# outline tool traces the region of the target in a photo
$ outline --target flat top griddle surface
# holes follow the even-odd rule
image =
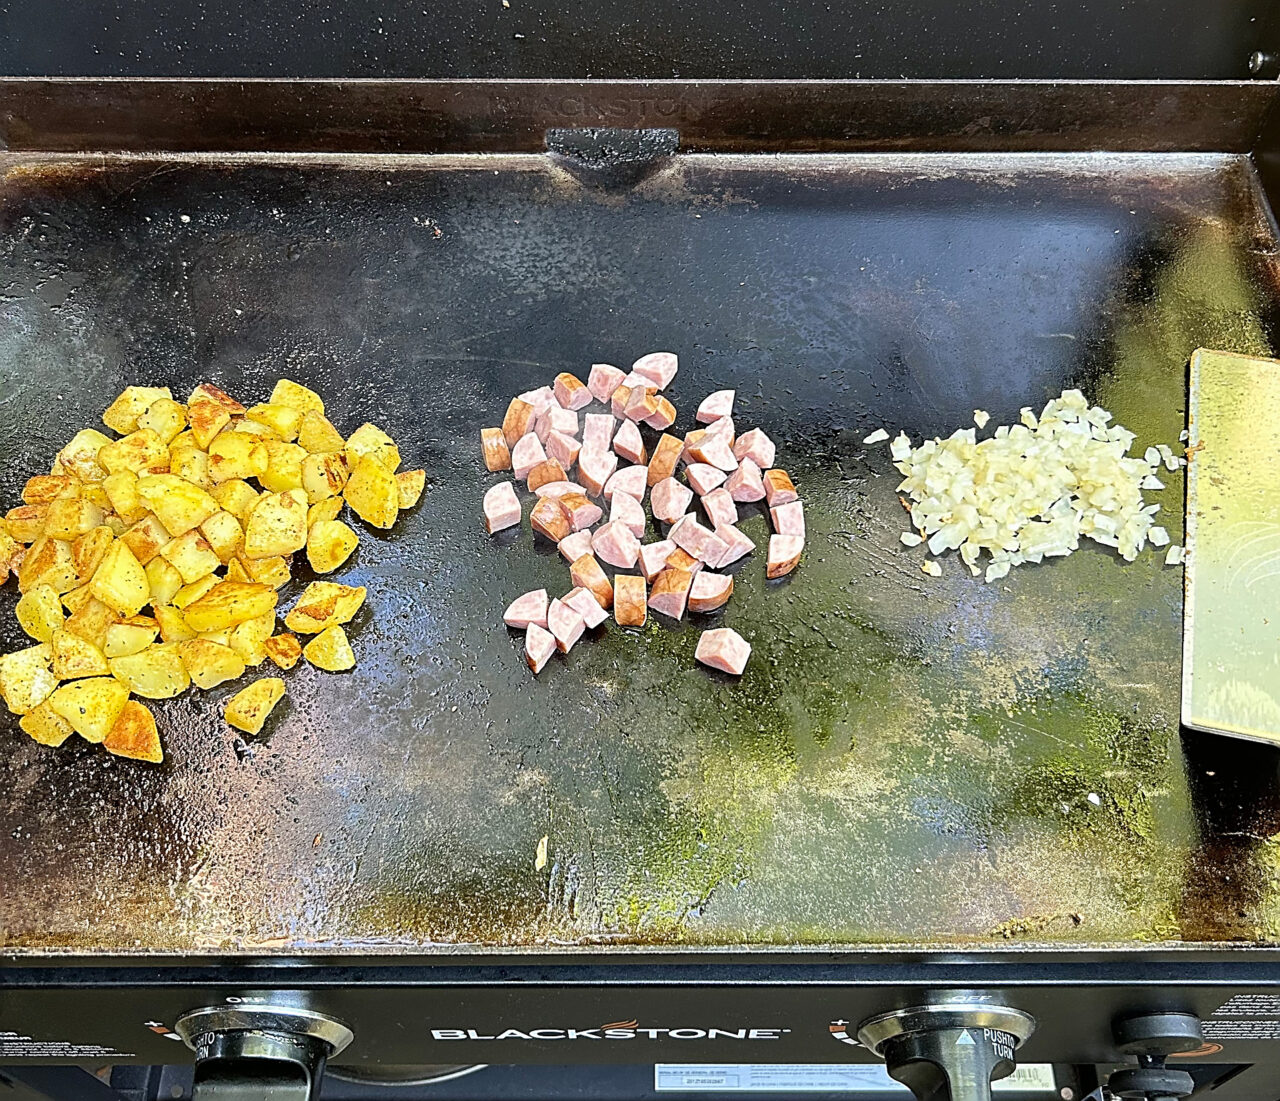
[[[93,424],[123,384],[217,385],[258,402],[282,374],[317,388],[343,431],[374,419],[431,478],[424,502],[387,534],[369,532],[341,580],[370,588],[352,634],[359,665],[345,676],[298,667],[264,738],[240,741],[220,718],[234,684],[155,705],[168,757],[159,769],[114,759],[77,739],[48,751],[0,720],[0,946],[85,952],[433,952],[460,946],[1116,943],[1275,938],[1278,906],[1271,853],[1275,758],[1177,733],[1182,574],[1151,552],[1130,566],[1095,547],[985,587],[951,561],[934,581],[897,539],[905,524],[886,450],[857,443],[873,427],[945,434],[985,407],[999,424],[1075,385],[1139,433],[1138,446],[1175,441],[1184,421],[1186,357],[1197,345],[1275,352],[1274,242],[1247,163],[1232,157],[687,158],[628,193],[585,188],[545,158],[150,161],[0,159],[0,486],[8,506],[75,428]],[[793,577],[766,585],[760,555],[737,566],[737,594],[722,614],[603,633],[532,679],[499,615],[506,602],[529,587],[567,588],[564,564],[525,530],[492,540],[481,531],[478,428],[497,423],[511,395],[601,359],[623,365],[654,348],[678,351],[682,369],[671,391],[685,431],[707,391],[736,386],[739,424],[768,430],[808,503],[808,552]],[[694,666],[698,629],[726,623],[755,646],[739,683]],[[1180,539],[1182,479],[1170,475],[1161,520]],[[0,599],[5,648],[19,645],[12,582]],[[754,513],[742,527],[763,544],[767,520]],[[541,836],[549,837],[550,865],[533,868]]]

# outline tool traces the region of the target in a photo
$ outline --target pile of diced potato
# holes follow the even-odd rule
[[[18,506],[0,520],[0,584],[14,572],[21,595],[15,612],[22,628],[37,644],[0,658],[0,695],[28,734],[43,745],[58,746],[74,732],[117,755],[159,763],[163,758],[157,727],[149,708],[129,696],[160,699],[176,696],[193,684],[205,690],[238,678],[269,660],[286,670],[303,658],[325,671],[349,670],[355,660],[343,627],[361,607],[367,591],[327,581],[312,582],[285,617],[286,631],[277,633],[278,591],[290,581],[292,554],[304,550],[314,573],[330,573],[348,560],[360,538],[340,517],[345,503],[366,523],[388,529],[424,492],[424,470],[401,471],[398,447],[385,432],[367,422],[345,439],[327,419],[320,395],[288,379],[278,380],[267,402],[247,408],[215,386],[202,383],[180,404],[166,387],[129,386],[106,410],[102,421],[121,438],[85,428],[58,453],[49,474],[29,478]],[[259,679],[228,700],[224,717],[234,727],[255,735],[286,690],[278,677]],[[304,648],[296,635],[314,635]]]

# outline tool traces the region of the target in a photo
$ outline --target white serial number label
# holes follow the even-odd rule
[[[911,1094],[907,1087],[890,1078],[883,1064],[656,1064],[653,1088],[660,1092],[769,1092],[784,1093],[827,1092]],[[992,1084],[995,1092],[1055,1093],[1057,1087],[1050,1064],[1027,1064],[1018,1067],[1012,1075]]]

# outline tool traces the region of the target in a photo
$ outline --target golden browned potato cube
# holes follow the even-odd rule
[[[204,577],[182,587],[173,597],[171,602],[173,606],[183,610],[209,592],[221,579],[211,573]]]
[[[52,650],[50,643],[41,643],[0,657],[0,693],[10,711],[15,714],[24,715],[36,709],[55,691],[58,682],[50,669]]]
[[[169,398],[161,398],[152,403],[144,413],[138,417],[137,428],[150,428],[166,445],[172,443],[185,428],[187,423],[186,409],[183,405]]]
[[[350,556],[358,545],[359,539],[355,531],[340,520],[320,521],[310,528],[306,545],[308,561],[316,573],[331,572],[343,564]]]
[[[282,405],[295,410],[301,415],[313,410],[321,414],[325,412],[324,402],[317,393],[297,383],[282,377],[275,385],[270,398],[270,403],[274,405]]]
[[[19,623],[25,633],[40,642],[49,642],[54,632],[62,629],[64,620],[61,602],[55,590],[47,585],[37,585],[21,596],[16,606],[15,612]]]
[[[212,480],[217,483],[235,479],[241,480],[259,476],[267,470],[269,455],[267,447],[263,441],[246,432],[222,432],[209,446],[209,467]]]
[[[308,530],[318,522],[337,519],[340,514],[345,503],[341,496],[327,497],[311,505],[308,511]]]
[[[199,530],[223,565],[229,562],[241,548],[243,543],[243,529],[240,522],[234,514],[224,510],[214,514],[201,524]]]
[[[0,585],[6,580],[10,571],[16,571],[20,566],[26,551],[25,547],[9,536],[3,528],[3,518],[0,518]]]
[[[145,698],[162,699],[178,695],[188,687],[191,681],[177,646],[153,645],[141,651],[109,660],[110,674],[124,684],[134,693]]]
[[[57,630],[51,639],[52,657],[52,673],[60,680],[68,680],[90,676],[104,676],[110,672],[103,651],[91,642],[65,630]]]
[[[115,540],[115,535],[109,527],[102,526],[85,533],[72,542],[72,556],[77,572],[78,580],[82,583],[88,583],[99,567],[107,551]]]
[[[314,503],[341,493],[349,477],[349,469],[345,453],[340,451],[329,453],[308,454],[302,463],[302,481],[310,502]]]
[[[197,634],[187,623],[183,611],[170,604],[153,605],[153,612],[158,625],[160,636],[164,643],[176,643],[195,638]]]
[[[268,450],[269,457],[268,468],[258,479],[261,486],[269,492],[277,493],[302,487],[302,463],[307,453],[304,449],[296,444],[279,441],[262,441]]]
[[[128,523],[133,524],[148,513],[137,492],[137,475],[130,471],[124,471],[108,476],[101,485],[112,510]]]
[[[163,752],[153,715],[147,707],[138,701],[128,700],[117,719],[102,742],[103,747],[114,755],[158,764],[163,762]]]
[[[161,399],[172,399],[172,392],[166,387],[127,386],[108,408],[101,419],[106,426],[123,435],[133,432],[139,427],[139,419],[153,404]]]
[[[401,457],[396,445],[389,435],[371,423],[365,423],[353,433],[346,442],[346,450],[350,463],[354,467],[358,457],[372,458],[393,474],[400,467]]]
[[[24,543],[31,543],[40,537],[43,531],[44,524],[50,505],[46,504],[18,506],[7,513],[5,517],[7,531],[14,539]]]
[[[90,595],[84,602],[74,609],[64,624],[65,630],[92,643],[101,649],[105,643],[105,634],[110,625],[120,620],[118,614],[99,600]]]
[[[112,441],[107,436],[92,429],[84,429],[76,434],[68,444],[59,452],[58,459],[65,471],[73,475],[83,482],[102,482],[108,471],[98,462],[97,455],[99,450]]]
[[[289,490],[284,492],[263,495],[250,512],[245,525],[243,556],[251,560],[275,557],[291,553],[305,546],[307,538],[307,503],[305,494],[300,490]]]
[[[193,683],[202,689],[210,689],[226,681],[236,679],[245,672],[245,664],[239,655],[228,646],[197,638],[179,644],[178,651]]]
[[[169,604],[178,591],[183,587],[181,574],[166,560],[156,555],[145,567],[153,605]]]
[[[74,731],[71,724],[51,709],[47,701],[19,718],[19,726],[38,743],[47,746],[60,746]]]
[[[281,669],[286,670],[293,668],[301,656],[302,650],[301,644],[294,635],[286,633],[271,637],[263,644],[268,657]]]
[[[118,516],[114,514],[109,514],[104,521],[104,525],[117,537],[124,534],[129,525]]]
[[[185,584],[189,584],[210,574],[221,565],[221,561],[210,545],[197,530],[191,530],[172,540],[161,549],[160,554],[177,569]]]
[[[303,655],[309,663],[324,670],[335,672],[344,671],[354,667],[355,658],[345,632],[341,626],[333,625],[326,628],[312,639],[303,649]]]
[[[187,398],[187,405],[203,401],[211,402],[225,409],[232,415],[243,415],[246,410],[240,402],[212,383],[204,382],[195,387]]]
[[[70,544],[65,541],[40,536],[27,550],[18,572],[19,590],[24,593],[39,584],[47,584],[60,593],[65,593],[76,587],[78,581]]]
[[[263,615],[239,624],[231,629],[227,644],[240,655],[246,666],[259,666],[266,658],[266,641],[272,637],[275,630],[275,615],[274,610]]]
[[[158,633],[158,624],[152,621],[150,627],[136,622],[122,621],[108,625],[106,630],[103,653],[106,658],[122,657],[137,653],[154,643]]]
[[[203,489],[175,474],[161,475],[142,476],[138,480],[138,493],[143,502],[156,516],[171,536],[176,537],[196,527],[219,509],[218,502]]]
[[[269,585],[276,590],[291,581],[289,560],[284,557],[277,557],[255,560],[244,558],[241,554],[236,560],[241,566],[248,580]]]
[[[211,473],[208,453],[192,444],[176,442],[169,449],[170,459],[169,472],[206,491],[210,490],[214,484]]]
[[[247,416],[233,419],[233,423],[224,432],[233,432],[243,434],[256,439],[280,440],[280,436],[268,425]]]
[[[111,510],[110,500],[103,487],[102,483],[84,483],[79,487],[78,496],[82,499],[94,505],[106,513]]]
[[[402,511],[413,507],[418,503],[425,487],[425,471],[421,469],[404,471],[396,473],[396,478],[399,495],[399,507]]]
[[[342,436],[323,414],[314,410],[308,410],[301,418],[297,440],[298,444],[311,453],[330,453],[342,450],[345,442]]]
[[[120,541],[126,544],[141,564],[147,565],[158,555],[162,547],[168,544],[173,538],[160,521],[153,513],[147,512],[143,517],[125,531],[120,537]]]
[[[102,676],[74,681],[61,686],[49,696],[49,705],[52,710],[70,723],[74,730],[89,742],[98,743],[103,741],[123,709],[129,694],[129,687],[112,677]]]
[[[215,486],[210,492],[222,509],[230,513],[243,523],[248,512],[259,497],[259,492],[246,482],[238,479],[232,479]]]
[[[237,556],[228,563],[224,580],[240,582],[249,582],[254,580],[246,571],[244,565],[244,560]]]
[[[394,474],[376,460],[367,456],[361,456],[356,460],[344,493],[344,497],[353,510],[365,521],[377,527],[388,528],[394,524],[399,512],[399,490]]]
[[[136,615],[150,600],[150,589],[145,570],[124,542],[116,540],[107,550],[91,582],[91,588],[94,596],[122,616]]]
[[[104,511],[89,501],[78,498],[59,498],[49,503],[44,521],[43,534],[56,539],[71,540],[101,525],[104,518]]]
[[[129,471],[136,473],[169,470],[168,446],[153,429],[140,429],[120,439],[104,445],[98,452],[98,462],[110,473]]]
[[[61,595],[61,602],[68,611],[73,613],[79,610],[94,599],[90,585],[86,583],[75,588]]]
[[[47,504],[60,497],[74,497],[78,495],[79,482],[73,477],[68,475],[35,475],[27,481],[22,492],[22,499],[25,504],[32,505]]]
[[[188,626],[195,633],[226,629],[248,620],[274,611],[278,599],[275,590],[265,584],[222,581],[214,586],[207,594],[187,607],[183,614]]]
[[[204,400],[187,403],[187,421],[197,447],[203,450],[207,448],[213,440],[231,421],[231,412],[217,402]]]
[[[293,631],[306,634],[317,633],[334,624],[343,624],[349,622],[363,604],[367,591],[363,586],[353,587],[331,582],[317,581],[311,583],[299,598],[295,606],[285,617],[286,626]]]
[[[244,732],[255,735],[259,733],[271,711],[285,694],[285,683],[279,678],[269,677],[257,681],[240,691],[227,702],[224,715],[228,724]]]
[[[216,643],[225,646],[229,646],[231,633],[234,628],[227,630],[201,633],[196,637],[199,639]]]
[[[302,415],[298,410],[283,404],[267,403],[254,406],[247,410],[248,416],[269,426],[280,440],[291,441],[297,438]]]

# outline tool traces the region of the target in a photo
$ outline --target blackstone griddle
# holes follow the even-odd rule
[[[0,721],[0,1064],[163,1064],[203,1058],[202,1088],[243,1097],[270,1057],[299,1091],[327,1054],[336,1069],[443,1063],[868,1062],[880,1055],[923,1096],[979,1097],[1013,1057],[1103,1066],[1145,1057],[1133,1096],[1190,1092],[1163,1058],[1244,1097],[1280,1063],[1280,802],[1274,749],[1179,729],[1183,573],[1150,551],[1128,566],[1097,546],[984,586],[951,563],[933,580],[897,539],[905,520],[887,450],[859,444],[873,428],[945,435],[985,408],[1001,424],[1075,386],[1139,434],[1137,447],[1176,442],[1187,417],[1187,360],[1198,346],[1275,355],[1280,317],[1272,151],[1280,90],[1273,82],[279,80],[7,79],[0,88],[0,486],[5,503],[127,384],[217,384],[248,403],[285,375],[320,391],[337,426],[376,421],[430,477],[425,499],[388,533],[369,532],[341,580],[370,591],[351,633],[359,664],[340,677],[299,665],[263,737],[241,739],[220,717],[235,684],[155,704],[168,758],[160,768],[114,759],[76,738],[51,751]],[[510,396],[601,360],[623,365],[657,348],[678,352],[680,430],[709,390],[736,387],[738,421],[768,431],[807,502],[808,547],[795,575],[767,585],[759,555],[737,566],[735,597],[722,613],[593,638],[533,679],[500,611],[519,592],[562,583],[563,563],[527,531],[484,535],[479,429],[499,422]],[[694,665],[698,630],[725,623],[755,647],[741,681]],[[1167,475],[1160,520],[1181,540],[1181,473]],[[0,598],[0,644],[21,646],[11,583]],[[742,528],[763,541],[767,518],[752,513]]]

